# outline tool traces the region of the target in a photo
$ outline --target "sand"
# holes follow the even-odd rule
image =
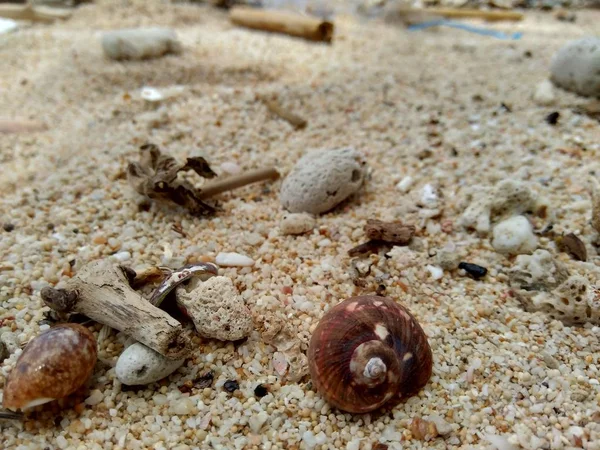
[[[97,258],[109,258],[138,270],[157,265],[175,266],[222,252],[239,252],[256,260],[254,267],[221,269],[221,274],[232,278],[257,320],[257,328],[246,342],[237,344],[197,339],[193,357],[167,379],[142,389],[126,389],[116,380],[113,366],[123,347],[123,337],[114,333],[100,340],[98,369],[85,389],[63,402],[40,407],[23,422],[0,421],[2,449],[194,449],[375,449],[380,442],[393,449],[600,448],[599,328],[590,324],[572,328],[541,313],[527,313],[510,293],[506,274],[515,261],[494,251],[488,239],[457,226],[469,192],[507,178],[525,181],[549,203],[548,219],[532,218],[538,230],[553,222],[555,232],[577,232],[587,245],[590,267],[600,261],[593,240],[588,177],[599,172],[600,128],[597,120],[575,114],[572,108],[589,100],[556,90],[556,106],[537,106],[531,98],[537,84],[547,77],[551,55],[567,41],[598,31],[600,12],[579,12],[576,24],[559,22],[549,13],[528,13],[525,22],[493,25],[496,29],[525,32],[521,41],[504,41],[450,29],[410,32],[397,27],[339,18],[333,47],[232,27],[223,12],[188,4],[109,0],[81,7],[68,22],[28,27],[0,37],[0,110],[4,116],[45,122],[47,131],[0,135],[0,220],[9,231],[0,230],[0,331],[11,352],[0,368],[0,387],[20,354],[20,346],[46,328],[39,290],[49,284],[59,286],[83,264]],[[427,332],[434,355],[434,375],[421,393],[387,412],[354,416],[331,409],[311,388],[309,377],[290,383],[277,376],[272,365],[275,348],[265,343],[259,331],[261,316],[280,313],[294,326],[303,352],[323,311],[349,296],[375,292],[376,288],[406,305]],[[283,236],[278,227],[283,214],[278,198],[279,182],[249,186],[218,197],[222,211],[212,218],[194,218],[184,211],[155,205],[145,210],[123,175],[127,163],[138,158],[138,146],[151,141],[177,158],[203,154],[219,174],[233,163],[247,170],[274,164],[285,175],[307,149],[353,146],[366,154],[372,175],[361,193],[318,220],[314,232],[299,236]],[[99,42],[102,30],[145,25],[173,26],[184,44],[184,53],[146,62],[117,63],[104,59]],[[417,225],[416,243],[361,260],[358,268],[373,267],[362,286],[354,285],[348,249],[364,241],[364,224],[368,218],[403,221]],[[465,261],[484,265],[490,273],[477,282],[454,269],[435,280],[430,270],[436,251],[451,244]],[[301,131],[271,114],[257,96],[277,93],[282,104],[308,121]],[[165,87],[183,85],[182,93],[156,104],[139,98],[142,86]],[[435,421],[443,435],[424,442],[410,430],[414,418]],[[437,188],[440,212],[432,217],[417,206],[427,183]],[[210,369],[215,381],[209,388],[178,389]],[[538,246],[565,260],[548,237],[541,237]],[[548,125],[543,118],[554,110],[561,112],[557,126]],[[253,391],[259,383],[269,384],[269,394],[257,399]],[[238,380],[240,389],[232,394],[222,387],[228,379]],[[395,186],[409,175],[413,182],[400,190]]]

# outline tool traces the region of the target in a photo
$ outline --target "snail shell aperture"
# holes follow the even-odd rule
[[[365,413],[384,406],[394,406],[403,399],[415,394],[426,384],[432,374],[432,353],[423,329],[408,310],[389,298],[369,295],[349,298],[330,309],[323,317],[313,333],[308,351],[309,367],[313,385],[328,403],[341,410],[352,413]]]
[[[25,409],[40,405],[71,394],[84,384],[92,373],[95,366],[97,355],[97,345],[93,334],[84,326],[77,324],[62,324],[53,327],[34,338],[25,348],[19,357],[15,366],[9,374],[3,393],[3,408]]]

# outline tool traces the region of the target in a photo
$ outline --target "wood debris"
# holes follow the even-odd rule
[[[576,260],[581,261],[587,261],[587,251],[585,245],[577,235],[570,233],[561,237],[557,238],[557,244],[560,250],[567,253]]]
[[[406,245],[410,242],[416,231],[416,227],[412,225],[405,225],[400,222],[385,222],[374,219],[369,219],[365,226],[365,232],[369,240],[349,250],[348,253],[350,257],[365,255],[372,253],[378,252],[380,249],[397,245]]]
[[[269,111],[288,122],[297,129],[302,129],[306,127],[307,121],[303,118],[297,115],[289,110],[282,107],[277,101],[269,99],[262,99],[263,103],[268,107]]]
[[[314,41],[320,41],[329,43],[333,40],[334,23],[314,17],[308,16],[286,11],[261,9],[242,6],[235,6],[230,11],[230,19],[232,23],[249,28],[272,32],[281,33]]]

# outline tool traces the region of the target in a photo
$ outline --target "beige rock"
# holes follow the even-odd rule
[[[197,331],[201,336],[227,341],[234,341],[242,339],[249,335],[253,325],[251,313],[238,293],[231,279],[223,276],[215,276],[203,282],[193,278],[189,285],[177,288],[177,304],[183,308],[193,321]]]
[[[314,216],[306,213],[292,213],[284,215],[281,221],[280,228],[282,234],[287,235],[296,235],[305,233],[310,231],[315,228],[316,222]]]

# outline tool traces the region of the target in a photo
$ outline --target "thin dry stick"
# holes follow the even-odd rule
[[[423,11],[448,18],[480,18],[489,21],[521,21],[525,16],[521,13],[513,11],[489,11],[470,9],[435,8],[426,8],[428,9],[416,10],[417,11]]]
[[[253,183],[268,180],[276,180],[280,175],[273,166],[268,168],[258,169],[212,182],[208,183],[200,189],[200,191],[197,196],[201,199],[206,199],[215,195]]]
[[[334,26],[331,22],[312,17],[284,11],[258,9],[249,7],[235,7],[230,10],[230,20],[235,24],[249,28],[266,31],[282,33],[315,41],[331,42],[333,37]]]
[[[270,111],[288,122],[293,126],[298,129],[302,129],[307,125],[307,121],[303,118],[284,108],[277,102],[273,100],[266,99],[262,99],[262,100]]]

